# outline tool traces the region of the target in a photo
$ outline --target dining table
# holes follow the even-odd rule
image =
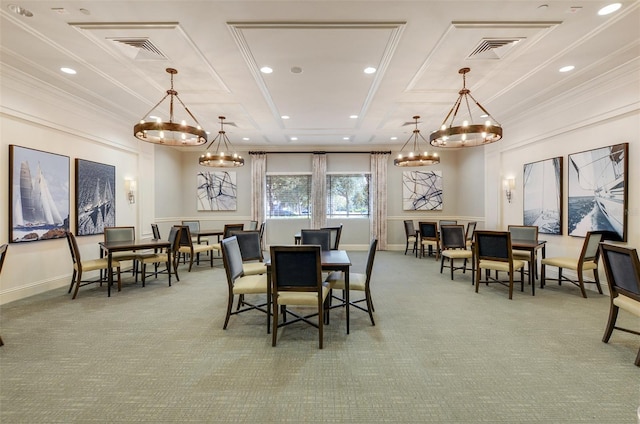
[[[199,229],[201,230],[196,230],[190,231],[191,236],[196,237],[197,237],[197,243],[200,244],[201,238],[201,237],[212,236],[216,236],[217,238],[217,242],[220,243],[220,239],[224,234],[224,230],[222,229]]]
[[[350,330],[349,325],[350,310],[349,312],[349,272],[352,264],[346,250],[327,250],[325,251],[321,251],[321,266],[323,271],[342,271],[345,276],[345,297],[346,319],[346,332],[348,335]],[[271,285],[271,264],[270,260],[265,260],[265,264],[267,268],[267,284],[268,292],[267,296],[270,303],[272,290]],[[268,332],[270,332],[270,314],[268,314],[267,325]]]
[[[111,287],[113,283],[112,260],[113,253],[118,252],[133,251],[153,249],[156,251],[162,249],[166,249],[168,256],[168,263],[170,268],[172,266],[171,253],[171,245],[169,241],[156,239],[141,239],[139,240],[113,241],[105,241],[99,242],[100,250],[100,257],[103,258],[105,253],[107,255],[108,267],[108,297],[110,297],[111,291]],[[169,286],[171,283],[171,269],[169,269],[168,275],[169,281]]]

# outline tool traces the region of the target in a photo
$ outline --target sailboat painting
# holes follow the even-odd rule
[[[523,197],[524,201],[523,214],[523,225],[538,226],[538,233],[553,234],[558,235],[562,234],[562,171],[563,165],[562,156],[541,161],[525,164],[523,168]]]
[[[76,158],[76,228],[77,236],[102,234],[105,227],[116,226],[115,178],[115,166],[95,162]]]
[[[607,237],[615,241],[626,241],[627,197],[628,190],[626,178],[628,171],[628,143],[624,143],[569,155],[568,173],[569,181],[568,212],[568,234],[574,236],[585,236],[588,231],[604,231],[608,233]]]
[[[10,145],[10,183],[9,187],[11,203],[10,212],[10,242],[15,243],[61,238],[65,238],[65,232],[69,230],[69,209],[70,197],[69,193],[70,169],[70,162],[69,157],[13,145]]]

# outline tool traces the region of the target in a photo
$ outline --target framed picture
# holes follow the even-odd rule
[[[443,188],[442,177],[442,171],[404,171],[402,180],[403,210],[443,210],[442,192]]]
[[[236,171],[218,171],[214,172],[199,172],[197,176],[197,211],[235,211],[237,208],[237,196],[236,175]]]
[[[9,183],[9,196],[10,200],[9,223],[10,242],[15,243],[61,238],[65,238],[65,232],[69,230],[70,192],[70,161],[69,157],[13,145],[9,145],[10,174]]]
[[[75,159],[76,174],[75,186],[76,194],[75,198],[76,216],[76,232],[78,236],[102,234],[105,227],[116,226],[115,177],[115,166],[103,164],[81,159]]]
[[[563,185],[562,181],[563,169],[563,157],[557,157],[551,159],[525,164],[523,168],[523,196],[524,200],[523,215],[523,225],[538,226],[540,233],[560,235],[562,231],[563,206],[562,199]]]
[[[574,236],[585,236],[588,231],[601,230],[608,232],[608,237],[616,241],[627,241],[627,221],[628,195],[627,177],[628,173],[628,143],[624,143],[569,155],[568,160],[569,193],[568,198],[568,234]]]

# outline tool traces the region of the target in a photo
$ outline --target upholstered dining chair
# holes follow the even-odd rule
[[[161,236],[158,225],[154,223],[151,224],[153,239],[158,240],[162,239],[161,238]]]
[[[194,243],[188,226],[176,226],[181,228],[179,240],[179,246],[178,253],[182,255],[188,255],[189,259],[189,265],[188,272],[190,272],[192,268],[195,258],[196,264],[199,264],[199,253],[205,253],[209,254],[210,266],[213,267],[213,250],[215,250],[215,245],[195,244]]]
[[[458,224],[457,220],[439,220],[438,223],[439,227],[443,226],[444,225],[456,225]]]
[[[299,321],[303,321],[319,329],[319,348],[323,349],[323,330],[326,302],[330,290],[329,285],[324,283],[322,278],[321,249],[318,245],[297,245],[295,246],[271,246],[270,250],[271,266],[271,285],[273,323],[272,340],[272,346],[276,346],[278,328]],[[318,309],[313,313],[306,315],[292,311],[290,307],[312,307]],[[287,322],[287,314],[293,315],[295,319]],[[283,316],[283,322],[278,324],[280,312]],[[316,322],[309,320],[309,318],[318,317]]]
[[[467,225],[465,235],[467,249],[471,249],[473,243],[474,237],[473,235],[475,231],[477,225],[477,221],[471,221],[467,223]]]
[[[598,276],[599,244],[604,238],[604,232],[592,231],[587,233],[579,256],[573,257],[552,257],[541,259],[541,289],[545,286],[547,280],[557,281],[560,286],[564,282],[569,282],[579,287],[583,298],[587,298],[584,283],[590,283],[595,284],[600,294],[603,294]],[[558,278],[551,278],[547,277],[547,266],[558,267]],[[562,274],[566,268],[575,272],[577,276],[577,281]],[[592,271],[593,275],[593,281],[584,279],[584,271]]]
[[[472,282],[474,282],[475,274],[473,256],[473,252],[466,248],[465,234],[463,225],[445,225],[440,227],[441,235],[441,259],[440,274],[445,266],[445,257],[449,262],[449,266],[451,273],[451,280],[453,280],[454,270],[462,270],[464,274],[467,269],[467,261],[471,262]],[[462,266],[455,266],[455,260],[463,260]]]
[[[191,234],[201,230],[200,229],[200,220],[182,220],[181,223],[184,226],[188,226]],[[199,237],[195,234],[192,238],[192,242],[198,244],[209,244],[209,239],[205,237]]]
[[[369,314],[372,325],[376,326],[373,315],[374,310],[371,294],[370,285],[373,267],[378,240],[373,238],[370,245],[365,273],[359,273],[349,272],[349,286],[350,290],[363,292],[365,297],[357,300],[350,300],[349,304]],[[332,308],[343,306],[345,301],[344,294],[342,298],[333,295],[333,289],[345,291],[345,281],[343,272],[337,271],[329,274],[325,281],[328,283],[331,290],[330,294],[331,298],[335,298],[341,302],[341,304],[330,306]],[[367,305],[364,307],[359,304],[364,302]]]
[[[427,254],[431,254],[435,251],[435,258],[437,261],[440,257],[440,244],[438,226],[437,222],[419,222],[420,248],[420,256],[423,257]]]
[[[538,241],[538,226],[518,225],[508,225],[508,231],[510,232],[512,240],[522,240],[536,242]],[[537,255],[528,251],[516,250],[512,251],[514,259],[522,260],[529,264],[531,260],[535,265],[533,270],[527,270],[526,273],[533,272],[533,277],[537,278],[538,274],[537,267]],[[530,258],[532,254],[534,258]]]
[[[417,257],[418,251],[417,245],[418,241],[418,237],[415,228],[413,220],[404,220],[404,224],[406,240],[406,245],[404,254],[406,255],[410,245],[412,246],[412,251]]]
[[[325,251],[331,250],[331,231],[328,229],[301,229],[301,245],[320,245],[322,250]]]
[[[330,231],[330,250],[338,250],[340,241],[341,233],[343,228],[343,224],[338,225],[340,226],[330,227],[324,227],[320,229],[325,229]]]
[[[477,294],[480,283],[497,283],[508,286],[509,290],[509,299],[513,298],[514,273],[519,270],[520,271],[521,291],[524,291],[524,261],[518,260],[514,260],[512,255],[511,236],[508,231],[486,231],[475,231],[475,243],[474,241],[476,268],[476,285],[475,290]],[[507,272],[509,277],[508,281],[495,278],[491,278],[490,270],[497,271]],[[485,279],[482,281],[481,277],[483,268],[485,271]]]
[[[243,271],[244,275],[258,275],[267,273],[267,268],[263,260],[262,248],[261,248],[259,231],[255,230],[245,230],[243,231],[232,231],[231,235],[236,237],[242,257],[243,265]]]
[[[258,230],[258,221],[254,220],[251,220],[247,226],[246,230]]]
[[[4,244],[0,246],[0,273],[1,273],[6,256],[8,248],[8,244]],[[4,345],[2,338],[0,336],[0,346]]]
[[[221,242],[222,250],[222,256],[228,284],[228,296],[227,311],[223,327],[226,330],[231,315],[237,314],[251,310],[258,310],[267,314],[267,320],[269,320],[269,307],[268,296],[264,303],[253,304],[246,301],[245,295],[268,295],[267,274],[257,275],[245,275],[243,269],[243,264],[241,250],[238,242],[237,235],[223,239]],[[233,304],[235,295],[239,296],[236,310],[233,312]]]
[[[640,331],[616,326],[617,317],[620,309],[640,318],[640,262],[637,250],[604,243],[600,243],[600,249],[605,273],[609,287],[610,297],[610,311],[608,320],[602,340],[604,343],[608,343],[614,329],[640,336]],[[635,365],[640,367],[640,348],[635,360]]]
[[[180,242],[180,235],[182,228],[178,226],[175,226],[170,229],[168,240],[170,244],[169,250],[171,250],[172,259],[170,264],[168,252],[166,250],[162,252],[155,252],[152,254],[144,254],[139,257],[138,260],[141,265],[142,282],[142,286],[145,287],[147,275],[154,275],[156,279],[159,274],[165,274],[169,275],[171,273],[176,276],[177,281],[180,281],[177,269],[178,267],[178,262]],[[149,263],[154,265],[154,271],[147,272],[146,267]],[[166,267],[164,271],[158,271],[158,264],[164,263]],[[169,279],[169,286],[171,286],[171,282]]]
[[[231,236],[233,232],[238,231],[243,231],[244,229],[244,225],[243,223],[240,223],[236,224],[226,224],[224,225],[222,238],[227,238]],[[220,242],[216,243],[215,243],[211,246],[213,246],[214,250],[218,251],[219,254],[221,254],[222,247]]]
[[[119,226],[115,227],[104,227],[104,242],[117,241],[130,241],[135,240],[135,227],[131,226]],[[126,252],[114,252],[112,255],[112,259],[121,262],[132,260],[132,273],[135,275],[137,271],[137,258],[139,254],[134,251],[128,251]]]
[[[79,287],[94,283],[102,283],[102,274],[98,279],[90,280],[82,280],[83,272],[87,272],[99,270],[105,270],[109,273],[108,264],[108,258],[103,258],[86,260],[82,260],[76,239],[72,232],[67,231],[66,236],[70,250],[73,263],[73,272],[71,282],[68,292],[70,294],[75,285],[75,289],[72,298],[72,300],[76,298],[78,293]],[[112,267],[116,268],[117,274],[118,291],[121,291],[121,282],[120,265],[119,261],[112,259]]]

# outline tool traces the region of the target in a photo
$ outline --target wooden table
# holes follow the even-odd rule
[[[529,282],[532,287],[532,295],[535,295],[535,283],[534,278],[535,270],[537,267],[537,260],[536,251],[541,248],[542,252],[542,258],[544,259],[546,256],[546,241],[544,240],[532,241],[534,240],[526,240],[512,239],[511,242],[512,249],[526,251],[530,253],[529,268]]]
[[[352,264],[345,250],[331,250],[327,251],[321,251],[321,263],[323,271],[342,271],[345,275],[345,284],[346,330],[347,334],[349,334],[349,304],[349,271]],[[271,264],[269,259],[264,263],[267,267],[267,274],[269,297],[271,294]],[[270,314],[268,314],[268,332],[270,327]],[[271,302],[270,297],[268,302]]]
[[[105,252],[107,253],[108,267],[108,296],[110,296],[111,287],[113,283],[112,262],[112,254],[115,252],[134,251],[138,250],[155,249],[161,249],[166,248],[167,250],[169,267],[172,267],[171,252],[171,245],[169,241],[150,239],[145,239],[141,240],[119,241],[104,242],[99,242],[101,249],[101,258]],[[171,284],[171,269],[169,269],[169,284]]]
[[[190,232],[191,236],[196,236],[197,238],[197,243],[200,244],[201,238],[201,237],[206,236],[217,236],[218,240],[218,243],[220,243],[220,237],[223,236],[224,232],[222,229],[201,229],[197,231],[192,231]]]

